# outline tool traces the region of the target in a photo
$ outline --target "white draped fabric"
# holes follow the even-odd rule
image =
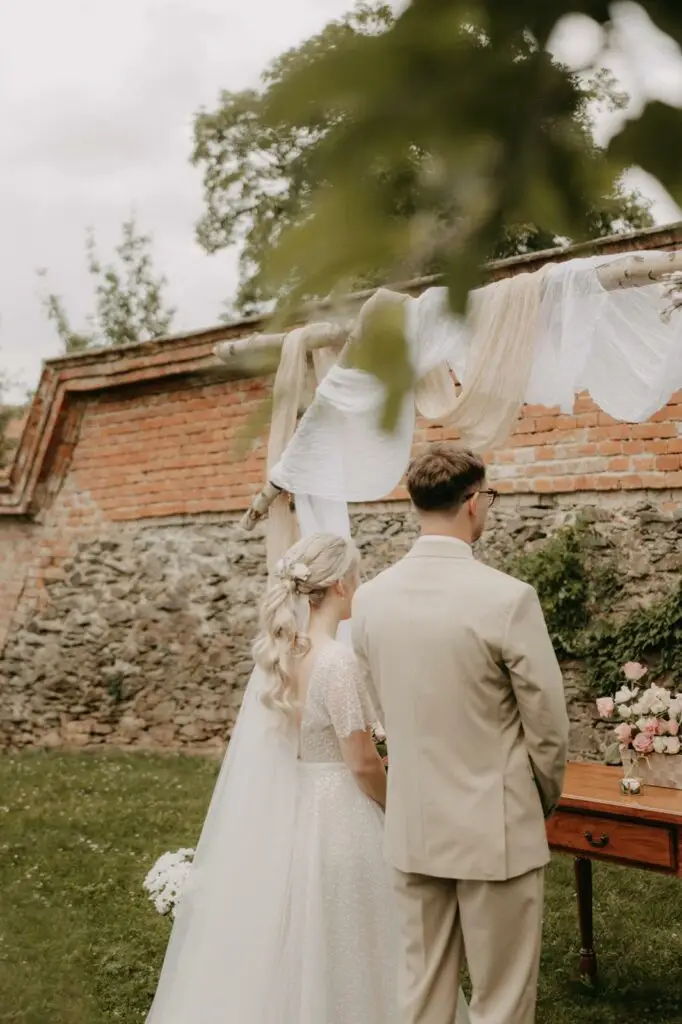
[[[586,389],[604,412],[621,421],[643,422],[661,408],[682,385],[682,314],[674,314],[669,324],[660,319],[667,302],[661,285],[655,284],[612,291],[603,290],[595,269],[624,256],[618,256],[580,259],[551,266],[546,272],[535,333],[533,363],[525,396],[526,402],[572,411],[575,395]],[[271,473],[272,482],[297,496],[310,495],[339,503],[381,500],[398,485],[409,459],[415,423],[414,401],[406,400],[397,428],[392,434],[385,434],[378,425],[384,397],[384,386],[368,373],[338,364],[327,373],[294,436]],[[445,288],[431,288],[415,299],[406,298],[406,329],[415,378],[420,379],[444,360],[465,385],[471,358],[471,333],[465,320],[451,315]]]

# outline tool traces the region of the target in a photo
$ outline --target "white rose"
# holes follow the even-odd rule
[[[666,746],[666,753],[672,755],[676,755],[680,753],[681,745],[679,735],[674,737],[669,737],[665,740]]]
[[[670,702],[669,708],[669,712],[670,718],[678,718],[682,712],[682,696],[678,695]]]
[[[650,688],[642,694],[638,703],[641,705],[642,713],[646,714],[650,711],[655,698]]]
[[[637,728],[640,732],[644,732],[647,724],[648,719],[646,717],[642,717],[638,719],[636,724]]]
[[[667,703],[658,697],[656,697],[652,704],[651,708],[651,712],[655,715],[661,714],[668,710],[668,706]]]
[[[667,748],[668,740],[664,737],[660,737],[656,736],[654,740],[654,751],[659,754],[664,754],[667,752]]]
[[[614,698],[616,704],[621,704],[626,703],[636,697],[637,691],[630,690],[627,686],[623,686],[616,694]]]
[[[632,717],[632,711],[629,706],[623,704],[618,705],[618,710],[619,716],[623,719],[628,719]]]
[[[290,572],[291,578],[297,581],[304,581],[308,580],[311,574],[310,568],[305,563],[296,563],[291,567]]]

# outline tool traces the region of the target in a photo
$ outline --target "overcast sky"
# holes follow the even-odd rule
[[[59,354],[58,342],[40,307],[36,268],[48,267],[53,288],[62,295],[77,328],[90,308],[91,289],[84,263],[84,232],[92,225],[105,257],[118,240],[121,222],[135,209],[140,226],[154,235],[156,266],[168,276],[178,331],[213,324],[236,284],[236,261],[233,252],[207,257],[194,242],[194,225],[202,210],[200,174],[189,163],[192,117],[201,106],[214,106],[220,88],[237,89],[254,84],[268,60],[321,28],[326,21],[351,7],[349,0],[113,0],[0,0],[0,367],[34,387],[44,358]],[[634,81],[623,62],[617,68],[630,92],[682,92],[682,61],[635,25],[631,36],[641,59]],[[563,45],[580,55],[590,43],[590,27],[579,21],[563,36]],[[654,188],[658,221],[676,219],[676,208]]]

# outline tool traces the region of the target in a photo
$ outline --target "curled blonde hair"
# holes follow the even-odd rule
[[[330,587],[346,578],[359,564],[359,554],[353,542],[333,534],[315,534],[296,543],[276,566],[271,584],[260,605],[260,631],[253,645],[254,661],[268,677],[268,684],[260,697],[267,707],[291,716],[297,709],[294,677],[296,660],[304,656],[310,649],[310,640],[307,632],[311,610],[321,605]]]

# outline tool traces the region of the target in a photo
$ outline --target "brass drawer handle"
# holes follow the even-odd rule
[[[603,848],[607,846],[609,842],[609,836],[603,833],[599,838],[594,838],[591,831],[585,831],[584,836],[590,845],[595,848]]]

